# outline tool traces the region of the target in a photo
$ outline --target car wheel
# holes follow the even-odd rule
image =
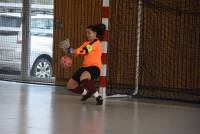
[[[33,71],[32,73],[34,77],[41,78],[48,78],[52,77],[52,65],[50,61],[44,58],[39,58],[41,59],[38,59],[35,63],[33,67]]]

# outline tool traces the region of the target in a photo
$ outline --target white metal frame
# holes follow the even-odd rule
[[[138,22],[137,27],[137,42],[136,57],[136,63],[135,78],[135,90],[133,94],[132,94],[133,96],[138,94],[139,86],[139,73],[140,57],[140,51],[141,35],[141,21],[142,17],[141,19],[142,15],[142,1],[140,0],[138,0],[138,13],[137,24]]]

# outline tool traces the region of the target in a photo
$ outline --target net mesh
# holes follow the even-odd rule
[[[53,47],[53,0],[32,0],[28,5],[27,1],[19,0],[0,0],[0,79],[6,79],[30,81],[42,82],[44,81],[48,83],[52,83],[52,69]],[[24,13],[28,13],[27,9],[30,10],[30,24],[27,23]],[[27,41],[27,36],[24,36],[23,29],[26,29],[25,33],[30,33],[30,41]],[[30,3],[30,9],[29,6]],[[29,29],[26,28],[29,27]]]
[[[200,2],[193,0],[142,0],[142,11],[140,29],[141,35],[140,40],[139,75],[139,95],[155,97],[194,100],[195,97],[199,99],[200,91],[200,51],[199,47],[200,39]],[[109,82],[107,94],[130,94],[134,92],[135,86],[135,66],[136,56],[137,40],[136,36],[137,26],[138,1],[129,1],[127,0],[122,2],[119,0],[115,4],[111,3],[111,24],[111,37],[110,46],[109,61],[109,65],[112,69],[109,70],[108,84]],[[119,15],[115,16],[113,12],[112,5],[117,11]],[[116,22],[117,28],[112,22],[115,21],[119,20]],[[125,16],[132,16],[128,20]],[[127,79],[127,83],[122,82]],[[186,93],[187,97],[182,94]],[[124,18],[121,20],[119,16]],[[113,26],[116,30],[112,30]],[[191,99],[188,95],[192,95]],[[120,43],[122,39],[124,42]],[[127,92],[127,85],[129,89]],[[128,77],[133,74],[134,76]],[[116,20],[112,20],[115,17]],[[114,50],[117,53],[113,53]],[[114,66],[115,70],[113,70]]]
[[[137,0],[111,0],[111,4],[110,29],[110,40],[108,54],[108,86],[107,95],[110,95],[118,93],[124,94],[128,94],[132,92],[135,84],[134,85],[135,79],[135,59],[136,49],[137,33],[136,31],[137,27]]]
[[[176,3],[173,1],[163,2],[165,1],[143,1],[143,5],[144,9],[143,13],[142,26],[141,60],[140,71],[140,88],[147,91],[151,90],[155,92],[162,91],[171,92],[192,94],[195,95],[199,95],[200,81],[200,77],[199,63],[200,59],[199,54],[200,23],[200,4],[198,1],[186,0],[184,1],[180,1]],[[167,97],[169,96],[160,93],[160,96]],[[158,95],[159,97],[159,93],[154,93]]]

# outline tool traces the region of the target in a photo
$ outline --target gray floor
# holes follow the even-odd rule
[[[136,99],[132,100],[124,98],[122,99],[107,99],[104,106],[96,106],[94,99],[90,99],[87,103],[83,104],[79,101],[79,96],[69,95],[63,88],[50,86],[21,84],[13,82],[0,81],[0,134],[200,134],[200,107],[196,104],[187,104],[168,101],[162,101],[142,99]]]

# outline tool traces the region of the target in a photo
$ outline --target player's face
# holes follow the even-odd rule
[[[86,32],[88,40],[92,40],[96,39],[96,32],[94,32],[90,29],[86,29]]]

